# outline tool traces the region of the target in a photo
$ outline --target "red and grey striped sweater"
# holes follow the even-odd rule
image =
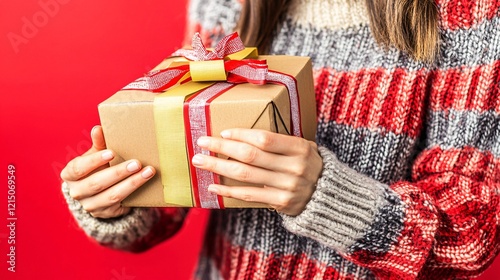
[[[500,0],[439,0],[440,53],[436,62],[431,65],[412,60],[408,55],[395,49],[386,51],[378,46],[371,35],[364,0],[294,0],[283,25],[276,32],[271,51],[275,54],[310,56],[313,60],[318,114],[317,140],[324,163],[324,169],[311,200],[302,213],[295,217],[283,215],[263,209],[212,210],[204,246],[195,278],[204,279],[452,279],[478,275],[492,262],[499,249],[498,215],[499,211],[500,161]],[[122,249],[135,250],[147,249],[175,233],[182,223],[187,209],[135,209],[125,217],[108,221],[94,219],[63,189],[71,210],[84,230],[102,244]],[[189,12],[191,31],[200,31],[205,40],[214,42],[234,29],[241,7],[239,0],[192,0]]]

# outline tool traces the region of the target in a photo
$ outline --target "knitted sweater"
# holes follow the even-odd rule
[[[409,56],[393,48],[386,50],[378,46],[370,32],[366,7],[362,0],[294,0],[285,21],[274,37],[271,53],[312,57],[318,115],[317,139],[324,166],[311,199],[302,213],[294,217],[262,209],[232,209],[212,211],[195,278],[205,279],[452,279],[476,276],[486,269],[498,253],[500,236],[498,230],[500,171],[500,0],[438,0],[440,47],[438,60],[432,66],[412,60]],[[133,250],[146,249],[172,235],[182,224],[186,209],[136,209],[122,219],[104,220],[94,219],[69,197],[64,189],[69,204],[79,223],[90,236],[111,247]],[[193,0],[189,9],[190,31],[200,31],[205,39],[214,43],[225,34],[233,30],[241,8],[239,0]]]

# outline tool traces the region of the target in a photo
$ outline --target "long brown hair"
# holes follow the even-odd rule
[[[385,47],[393,46],[407,53],[417,60],[432,62],[438,53],[438,15],[437,8],[433,0],[365,0],[369,15],[371,31],[377,42]],[[258,47],[260,52],[265,53],[269,51],[273,33],[284,18],[292,0],[245,0],[237,28],[245,44]]]
[[[273,33],[284,18],[285,14],[292,0],[244,0],[242,12],[237,27],[238,32],[246,46],[254,46],[258,47],[259,52],[264,54],[268,52],[271,44]]]

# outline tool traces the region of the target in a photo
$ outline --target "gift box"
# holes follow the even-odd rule
[[[249,185],[237,181],[212,174],[199,174],[202,170],[194,168],[191,164],[190,158],[197,152],[196,139],[206,131],[206,135],[219,137],[221,131],[230,128],[253,128],[294,135],[300,132],[302,137],[314,141],[316,128],[316,112],[311,63],[308,57],[282,56],[258,56],[259,61],[267,61],[267,67],[275,73],[283,73],[295,80],[297,97],[290,97],[289,88],[281,83],[245,83],[229,84],[225,82],[212,83],[207,89],[218,92],[208,104],[202,105],[205,119],[200,123],[199,116],[188,105],[196,103],[196,98],[210,90],[196,88],[201,82],[178,83],[174,87],[160,94],[148,90],[132,89],[121,90],[99,104],[98,108],[107,147],[115,152],[116,156],[109,164],[114,165],[129,159],[138,159],[144,166],[149,165],[155,167],[157,174],[123,201],[122,205],[141,207],[170,207],[241,208],[270,207],[262,204],[246,202],[235,199],[216,196],[207,192],[208,183],[203,181],[203,177],[215,180],[227,185]],[[185,90],[195,91],[186,97],[181,96],[182,107],[175,109],[183,114],[172,116],[164,113],[164,107],[172,106],[172,97]],[[176,64],[177,58],[167,58],[152,71],[169,68]]]

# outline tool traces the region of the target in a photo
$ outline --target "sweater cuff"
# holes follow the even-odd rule
[[[71,212],[79,225],[87,235],[102,244],[117,249],[126,249],[131,247],[135,242],[148,234],[155,224],[159,221],[161,217],[159,209],[155,208],[132,208],[128,214],[120,217],[108,219],[103,219],[95,218],[85,211],[79,202],[73,199],[69,194],[69,189],[63,182],[62,187],[62,192]]]
[[[384,190],[387,186],[371,178],[357,172],[339,161],[331,151],[323,147],[319,147],[319,152],[323,159],[323,171],[316,185],[316,189],[304,210],[297,216],[282,214],[284,227],[290,232],[314,239],[340,252],[347,252],[349,247],[364,236],[375,222],[376,214],[386,203],[384,199]]]

